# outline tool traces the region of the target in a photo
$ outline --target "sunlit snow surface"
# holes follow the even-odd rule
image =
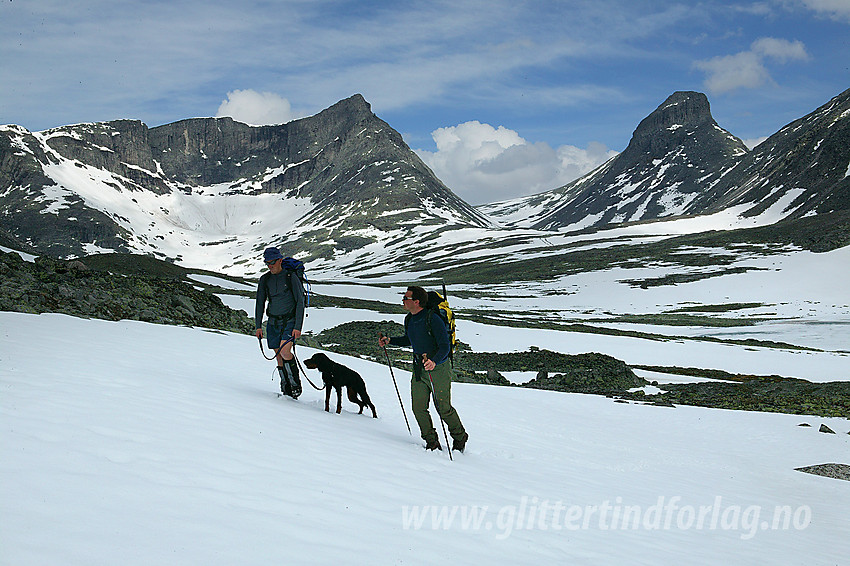
[[[271,365],[260,357],[255,338],[199,329],[0,312],[0,515],[0,556],[4,564],[388,564],[480,563],[607,564],[841,564],[850,553],[850,491],[845,481],[801,473],[793,468],[829,462],[847,462],[850,421],[789,415],[616,403],[604,397],[466,384],[453,385],[453,401],[471,435],[466,454],[424,452],[421,441],[408,433],[386,365],[330,354],[363,375],[380,419],[357,414],[346,400],[342,415],[323,413],[323,394],[307,386],[299,401],[278,398]],[[410,418],[408,373],[394,370]],[[837,432],[834,436],[816,432],[822,422]],[[781,360],[764,371],[783,373]],[[302,360],[313,350],[298,348]]]

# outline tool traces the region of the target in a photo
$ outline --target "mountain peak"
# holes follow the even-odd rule
[[[339,107],[343,107],[350,111],[355,111],[371,113],[371,106],[359,92],[347,98],[342,100],[330,107],[332,108]]]
[[[675,126],[697,125],[707,122],[714,123],[708,99],[704,93],[689,91],[677,91],[670,96],[639,124],[634,135],[656,134],[659,130],[668,130]]]
[[[535,218],[532,227],[540,229],[575,229],[627,222],[634,222],[697,212],[690,206],[705,189],[704,179],[735,164],[747,151],[743,142],[718,126],[711,114],[707,97],[700,92],[680,91],[672,94],[638,125],[626,149],[591,173],[553,192],[560,204],[547,207],[552,211]]]
[[[355,94],[334,104],[321,112],[315,117],[321,119],[327,119],[333,122],[356,123],[373,116],[370,105],[361,94]]]

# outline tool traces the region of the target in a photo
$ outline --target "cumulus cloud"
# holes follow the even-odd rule
[[[809,56],[802,42],[766,37],[753,42],[749,50],[732,55],[716,57],[695,62],[695,67],[706,72],[707,76],[704,84],[712,93],[722,93],[744,88],[756,88],[773,81],[766,65],[767,60],[783,63],[795,60],[807,60]]]
[[[530,143],[514,131],[501,126],[497,128],[485,123],[470,121],[455,126],[438,129],[431,133],[437,147],[436,153],[422,150],[415,151],[445,184],[463,199],[474,205],[505,200],[559,187],[590,171],[617,153],[596,142],[591,142],[586,149],[567,145],[554,148],[544,142]]]
[[[294,113],[288,100],[274,93],[266,92],[259,92],[249,89],[244,90],[235,90],[227,93],[227,99],[221,102],[215,117],[232,117],[234,120],[255,126],[281,124],[299,117]]]

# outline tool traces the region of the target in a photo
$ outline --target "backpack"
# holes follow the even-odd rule
[[[455,320],[453,312],[448,303],[445,285],[443,287],[443,295],[435,291],[428,291],[428,300],[425,309],[437,313],[443,321],[446,327],[449,337],[450,348],[449,353],[449,359],[453,365],[453,354],[456,343],[456,335]],[[432,337],[434,336],[431,326],[431,319],[429,315],[426,319],[427,330]],[[405,316],[405,330],[407,330],[408,319],[410,315]]]
[[[291,257],[286,257],[280,263],[290,279],[293,273],[297,276],[302,285],[304,293],[305,317],[306,315],[306,309],[310,303],[310,298],[312,294],[309,281],[306,276],[303,262]],[[265,279],[265,285],[266,297],[270,294],[268,283],[268,279]],[[292,288],[291,281],[290,288]]]

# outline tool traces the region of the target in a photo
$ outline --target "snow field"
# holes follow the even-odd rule
[[[408,436],[386,365],[330,354],[362,374],[381,418],[359,415],[347,400],[341,415],[323,412],[324,395],[308,386],[298,401],[277,397],[272,364],[260,358],[255,338],[199,329],[0,312],[0,515],[0,564],[290,564],[491,563],[657,564],[776,563],[837,564],[850,555],[849,493],[846,482],[793,471],[797,467],[846,460],[850,441],[848,420],[679,407],[675,409],[618,403],[602,397],[455,383],[452,398],[471,436],[467,452],[449,461],[447,454],[423,451],[409,407],[408,373],[394,370],[414,433]],[[821,421],[840,434],[818,434]],[[786,512],[774,528],[775,509]],[[313,350],[298,348],[302,360]],[[319,382],[318,372],[308,370],[311,380]]]

